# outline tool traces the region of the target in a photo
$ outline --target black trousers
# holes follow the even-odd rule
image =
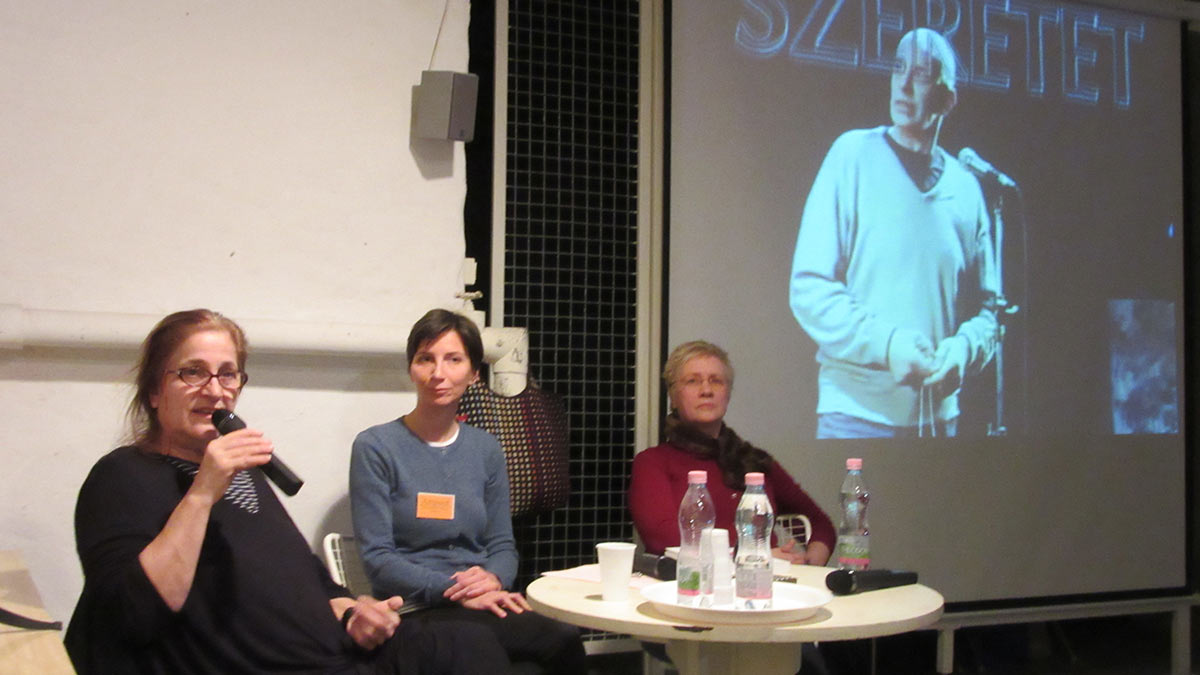
[[[508,657],[487,628],[471,622],[447,621],[431,624],[406,616],[391,639],[372,652],[359,652],[358,672],[364,675],[488,675],[507,672]]]
[[[528,610],[520,614],[510,611],[504,619],[486,610],[474,610],[455,605],[449,605],[421,610],[405,616],[404,622],[418,621],[427,630],[436,631],[446,624],[457,627],[468,626],[487,632],[485,639],[489,642],[486,649],[481,649],[481,644],[467,649],[479,658],[479,664],[494,673],[504,671],[496,666],[501,663],[494,654],[497,649],[506,657],[509,664],[528,662],[537,663],[546,675],[583,675],[587,673],[586,656],[578,628],[560,622]]]

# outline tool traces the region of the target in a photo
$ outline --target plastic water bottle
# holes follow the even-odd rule
[[[735,520],[738,537],[738,546],[735,563],[735,582],[736,606],[740,609],[769,609],[772,605],[772,592],[773,576],[770,540],[774,518],[773,510],[764,489],[764,473],[752,472],[745,475],[745,490],[737,508]]]
[[[713,588],[711,543],[709,547],[701,546],[705,538],[705,530],[711,531],[715,524],[715,510],[711,496],[706,487],[707,471],[697,470],[688,473],[688,488],[680,505],[678,518],[680,534],[680,548],[677,561],[677,604],[704,607],[711,606]]]
[[[838,533],[836,560],[839,569],[864,570],[869,568],[870,560],[869,532],[867,518],[867,510],[870,496],[862,474],[862,458],[848,458],[846,462],[847,473],[840,490],[841,515]]]

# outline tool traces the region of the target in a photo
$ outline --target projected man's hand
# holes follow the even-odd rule
[[[888,346],[888,368],[897,383],[914,387],[920,386],[921,382],[934,371],[935,351],[931,341],[924,335],[916,331],[898,328],[893,333]]]
[[[959,336],[954,336],[944,340],[938,345],[934,358],[935,365],[933,371],[925,379],[923,384],[927,386],[938,385],[941,396],[946,396],[958,390],[961,386],[969,355],[969,350],[966,338]]]

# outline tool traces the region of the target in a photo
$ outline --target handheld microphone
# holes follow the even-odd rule
[[[633,567],[634,571],[661,580],[672,580],[676,578],[677,566],[677,561],[671,558],[647,553],[642,553],[634,556]]]
[[[1016,182],[1005,174],[999,171],[972,149],[964,146],[959,152],[958,161],[977,176],[994,179],[1000,186],[1008,188],[1016,188]]]
[[[276,453],[272,453],[270,461],[260,467],[265,475],[270,479],[288,496],[294,496],[302,486],[304,482],[281,461]],[[212,414],[212,423],[220,435],[225,435],[232,432],[246,428],[246,423],[231,411],[226,409],[215,409]]]
[[[826,576],[826,586],[836,595],[842,595],[912,584],[916,584],[918,576],[916,572],[888,570],[834,570]]]

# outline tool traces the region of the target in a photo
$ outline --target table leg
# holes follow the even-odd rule
[[[1171,655],[1172,665],[1171,672],[1175,675],[1189,675],[1191,671],[1191,605],[1187,605],[1176,609],[1172,613],[1171,628],[1172,636]]]
[[[676,640],[666,643],[667,652],[681,675],[794,675],[801,667],[801,645],[797,643],[728,643]]]
[[[954,629],[950,628],[946,628],[938,630],[937,643],[937,664],[936,668],[938,675],[947,675],[953,672],[954,666]]]

